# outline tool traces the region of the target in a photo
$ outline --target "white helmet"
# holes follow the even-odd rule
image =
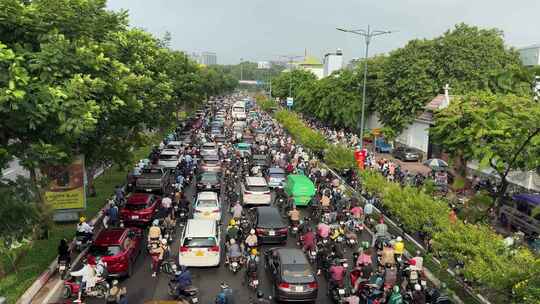
[[[250,232],[250,234],[253,234],[251,235],[255,234],[255,230],[253,229],[251,229]]]
[[[396,239],[397,242],[402,242],[403,241],[401,236],[398,236]]]
[[[168,244],[167,243],[167,240],[165,239],[161,239],[161,243],[164,245]]]

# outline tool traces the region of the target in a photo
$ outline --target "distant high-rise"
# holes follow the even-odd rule
[[[328,53],[324,55],[324,67],[323,76],[325,77],[329,76],[333,72],[339,70],[343,68],[343,59],[342,50],[340,49],[336,49],[338,50],[334,53]]]
[[[215,52],[202,52],[200,58],[200,63],[206,65],[216,65],[217,63],[217,56]]]

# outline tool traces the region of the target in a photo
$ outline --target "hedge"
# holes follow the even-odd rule
[[[478,224],[474,225],[461,222],[451,223],[449,219],[450,210],[445,202],[435,199],[424,193],[419,189],[408,187],[402,187],[395,183],[389,182],[378,172],[368,170],[360,173],[362,177],[362,186],[368,191],[377,194],[380,198],[384,208],[391,212],[392,216],[402,222],[406,231],[422,231],[428,233],[432,236],[434,250],[444,262],[448,264],[458,261],[463,261],[465,265],[463,273],[465,278],[475,283],[483,293],[494,299],[502,299],[516,303],[539,303],[540,287],[538,277],[540,273],[540,259],[536,257],[526,248],[519,248],[511,250],[505,247],[502,237],[493,230],[490,226]]]

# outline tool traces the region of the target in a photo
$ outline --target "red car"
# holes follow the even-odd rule
[[[125,206],[121,209],[120,214],[120,219],[126,223],[143,224],[149,224],[153,219],[155,214],[158,210],[161,205],[161,197],[152,194],[144,193],[134,193],[128,197]]]
[[[101,257],[103,262],[107,263],[107,269],[110,277],[114,277],[131,276],[136,258],[140,254],[143,241],[143,233],[141,229],[134,227],[128,228],[114,228],[101,231],[93,243],[89,250],[88,257],[88,262],[94,265],[96,257]]]

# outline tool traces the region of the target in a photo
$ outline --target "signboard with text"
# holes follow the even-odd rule
[[[46,174],[50,181],[50,185],[48,189],[44,194],[45,202],[50,205],[53,210],[62,210],[85,209],[86,205],[85,176],[84,157],[78,156],[71,164],[62,166],[53,166],[48,168]]]
[[[288,107],[292,107],[294,103],[293,97],[287,97],[287,105]]]

